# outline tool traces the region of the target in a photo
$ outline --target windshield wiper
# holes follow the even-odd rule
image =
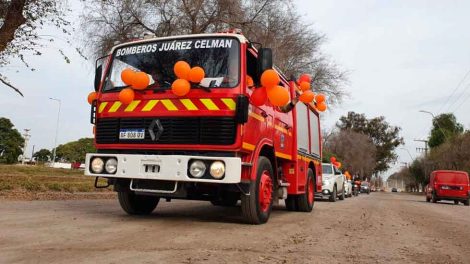
[[[209,93],[213,92],[212,91],[209,87],[203,86],[199,85],[201,84],[197,84],[193,86],[194,88],[201,89]]]

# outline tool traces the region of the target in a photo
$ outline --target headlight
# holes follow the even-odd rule
[[[216,161],[212,163],[210,167],[210,172],[211,176],[215,178],[216,179],[220,179],[224,176],[225,172],[225,165],[223,162],[219,161]]]
[[[110,174],[114,174],[117,170],[117,166],[118,162],[117,159],[113,158],[111,158],[107,160],[105,164],[105,168],[106,172]]]
[[[328,180],[323,180],[322,183],[322,185],[329,185],[330,183],[330,181]]]
[[[98,174],[103,172],[104,166],[104,162],[102,158],[97,157],[93,159],[91,163],[91,169],[93,173],[97,173]]]
[[[192,176],[196,178],[201,178],[204,174],[206,170],[206,166],[204,163],[204,162],[198,160],[193,162],[192,162],[190,166],[189,171],[191,175]]]

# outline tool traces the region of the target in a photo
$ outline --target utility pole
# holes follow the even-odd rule
[[[60,115],[61,105],[61,101],[60,99],[52,98],[48,98],[51,100],[58,102],[58,110],[57,117],[56,128],[54,144],[53,154],[52,163],[52,167],[54,167],[55,163],[56,156],[57,142],[58,137],[59,123]]]
[[[32,148],[31,161],[33,160],[33,159],[35,147],[35,146],[34,144]]]
[[[27,146],[29,140],[31,136],[29,133],[31,129],[24,129],[24,134],[22,135],[24,139],[24,144],[22,158],[22,164],[26,163],[25,162],[25,158]]]
[[[428,140],[415,139],[414,141],[419,142],[423,142],[425,144],[424,148],[416,148],[417,151],[423,151],[424,149],[425,155],[426,157],[428,153]]]

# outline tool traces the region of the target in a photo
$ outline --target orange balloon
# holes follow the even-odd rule
[[[313,101],[314,97],[314,93],[311,91],[309,90],[304,92],[300,95],[299,100],[304,103],[309,103]]]
[[[175,63],[174,68],[174,72],[177,77],[181,79],[188,79],[188,76],[191,69],[190,65],[187,62],[183,61],[179,61]]]
[[[326,98],[325,95],[321,94],[317,94],[315,97],[315,99],[316,103],[320,103],[324,102]]]
[[[125,68],[121,73],[121,79],[124,83],[128,85],[132,85],[136,72],[133,70],[129,68]]]
[[[311,83],[311,76],[308,74],[302,74],[299,78],[298,82],[300,83],[304,82]]]
[[[309,82],[304,81],[300,83],[300,89],[303,91],[310,90],[311,86]]]
[[[135,94],[133,89],[129,88],[124,88],[126,89],[121,90],[118,97],[121,103],[122,102],[124,104],[129,104],[134,100]]]
[[[254,82],[252,77],[248,75],[246,75],[246,82],[247,86],[251,88],[252,87],[254,86]]]
[[[270,88],[279,84],[280,80],[280,78],[278,74],[275,70],[271,69],[268,69],[263,72],[261,76],[261,82],[262,86],[267,87],[265,88]]]
[[[327,106],[325,102],[320,102],[322,103],[317,103],[316,108],[319,110],[317,111],[324,112],[327,108]]]
[[[265,104],[267,100],[267,92],[265,87],[258,87],[260,88],[256,88],[251,95],[250,98],[251,103],[256,106],[260,106]]]
[[[132,88],[136,89],[137,90],[142,90],[148,87],[150,80],[149,76],[144,72],[143,72],[140,71],[135,73],[132,84]]]
[[[183,96],[187,94],[190,90],[190,84],[187,80],[183,79],[176,79],[172,84],[172,91],[175,95],[179,96]]]
[[[89,94],[87,99],[89,104],[92,104],[93,101],[97,99],[97,94],[96,92],[93,92],[89,93]]]
[[[336,158],[334,157],[330,157],[330,161],[331,163],[335,163],[336,162]]]
[[[338,168],[341,168],[342,164],[341,162],[337,162],[337,164],[336,164]]]
[[[196,66],[196,67],[191,68],[188,75],[189,76],[189,80],[194,83],[199,83],[203,80],[205,76],[205,72],[203,68],[199,67]]]
[[[269,101],[275,106],[282,106],[286,105],[289,101],[289,95],[288,91],[281,86],[274,86],[272,87],[267,89],[267,93]]]

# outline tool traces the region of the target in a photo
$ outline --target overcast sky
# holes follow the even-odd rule
[[[342,114],[353,111],[372,117],[383,115],[389,123],[402,127],[402,132],[407,148],[413,157],[421,154],[414,149],[423,145],[412,140],[427,138],[431,124],[431,116],[417,111],[426,110],[436,114],[452,111],[466,129],[470,128],[470,85],[470,76],[463,78],[470,69],[470,15],[470,1],[408,1],[373,1],[297,0],[296,4],[300,14],[318,31],[328,36],[322,50],[349,73],[349,83],[346,88],[349,95],[341,106],[327,113],[324,118],[323,128],[331,128]],[[62,99],[58,142],[63,143],[92,135],[92,127],[89,123],[89,106],[85,98],[92,89],[93,69],[90,62],[83,60],[64,42],[59,39],[46,48],[43,56],[30,58],[28,62],[38,70],[34,72],[27,71],[20,63],[14,63],[8,67],[9,78],[25,93],[24,99],[3,86],[0,90],[0,116],[10,118],[19,131],[30,127],[32,136],[27,153],[31,153],[32,144],[36,149],[53,147],[58,104],[47,98],[52,97]],[[398,149],[399,159],[394,169],[398,168],[401,162],[410,162],[407,151]],[[71,64],[66,64],[56,47],[62,47],[71,58]],[[44,34],[56,33],[50,29],[44,29]]]

